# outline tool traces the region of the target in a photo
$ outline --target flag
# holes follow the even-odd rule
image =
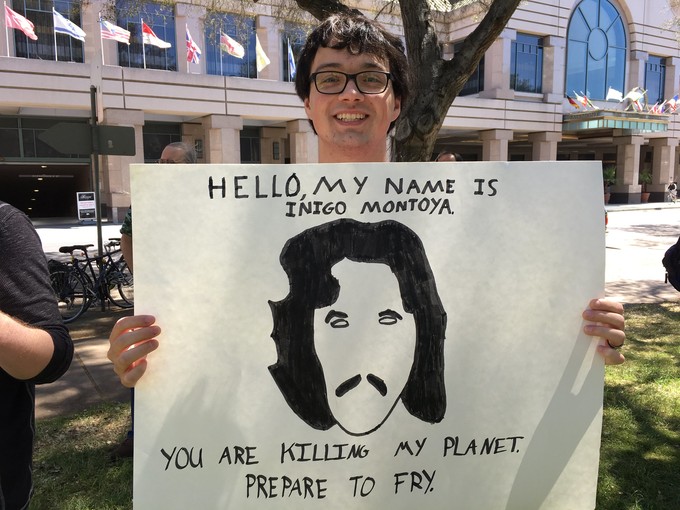
[[[676,94],[673,98],[667,101],[667,103],[669,107],[669,111],[674,112],[676,111],[678,104],[679,99],[680,99],[678,94]]]
[[[640,87],[635,87],[625,95],[623,99],[628,99],[632,102],[637,102],[641,99],[643,98],[645,91],[641,91]]]
[[[580,106],[578,102],[571,97],[567,95],[567,98],[571,106],[572,106],[577,109],[580,109]]]
[[[290,79],[294,78],[296,74],[296,64],[293,53],[292,48],[292,47],[289,40],[288,41],[288,59],[289,73]]]
[[[101,38],[104,39],[114,40],[118,42],[130,45],[130,32],[107,21],[100,19]]]
[[[187,62],[192,63],[198,64],[202,53],[200,49],[194,41],[191,36],[187,25],[186,30],[187,58]]]
[[[588,97],[584,95],[583,98],[588,106],[595,110],[599,110],[600,108],[593,103],[592,102]]]
[[[268,65],[270,64],[270,60],[265,53],[260,43],[260,42],[258,37],[256,33],[256,61],[257,71],[260,72]]]
[[[584,108],[587,108],[588,106],[588,101],[586,97],[580,95],[574,91],[575,98],[577,102],[581,104]]]
[[[230,37],[226,34],[222,32],[220,39],[220,46],[221,50],[226,52],[231,55],[240,59],[242,59],[245,55],[245,50],[242,45]]]
[[[142,21],[143,41],[144,44],[152,45],[164,49],[171,48],[171,43],[164,41],[156,36],[152,30],[146,23]]]
[[[604,100],[608,101],[611,99],[621,102],[623,101],[623,94],[619,91],[616,90],[611,87],[609,87],[606,95],[606,99]]]
[[[29,38],[36,41],[38,38],[34,31],[34,24],[26,18],[11,9],[5,4],[5,21],[6,27],[20,30]]]
[[[58,12],[53,8],[53,19],[55,32],[67,35],[84,42],[86,34],[81,28]]]

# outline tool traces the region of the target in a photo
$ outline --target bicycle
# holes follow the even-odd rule
[[[79,317],[94,303],[103,304],[108,301],[122,308],[133,308],[134,292],[134,283],[132,274],[120,251],[118,239],[111,239],[106,245],[105,254],[91,256],[87,251],[93,244],[65,246],[59,247],[59,252],[71,255],[71,261],[67,263],[52,260],[48,262],[51,284],[56,296],[61,315],[65,323],[73,322]],[[73,252],[81,251],[85,258],[78,258]]]

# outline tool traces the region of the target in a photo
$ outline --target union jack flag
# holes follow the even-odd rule
[[[198,64],[200,59],[201,54],[201,50],[193,40],[191,36],[187,25],[186,30],[187,57],[187,62],[192,63]]]

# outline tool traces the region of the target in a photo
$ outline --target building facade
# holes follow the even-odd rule
[[[110,219],[120,221],[130,203],[129,163],[154,162],[167,142],[182,141],[196,145],[200,163],[301,163],[317,161],[317,143],[291,81],[293,60],[304,39],[305,26],[276,18],[267,4],[253,2],[248,13],[216,12],[192,3],[159,4],[116,1],[119,14],[106,16],[108,5],[103,2],[12,0],[11,9],[33,22],[38,40],[31,40],[19,30],[9,29],[5,38],[0,38],[0,199],[13,203],[34,217],[76,215],[75,192],[92,190],[94,180],[88,154],[61,155],[39,139],[39,134],[59,122],[87,124],[91,116],[93,86],[98,121],[105,125],[134,127],[136,156],[100,156],[100,172],[103,212]],[[663,200],[666,183],[678,178],[677,123],[673,98],[680,89],[680,53],[675,31],[668,22],[676,16],[666,0],[531,0],[523,2],[450,108],[439,135],[437,150],[451,150],[471,161],[594,159],[616,168],[616,181],[610,189],[616,202],[639,202],[644,181],[652,200]],[[444,56],[451,58],[460,42],[475,29],[480,17],[468,7],[435,14]],[[85,42],[54,31],[52,7],[86,31]],[[131,33],[129,45],[100,37],[99,15]],[[624,94],[635,87],[645,91],[641,112],[629,100],[619,101],[612,91]],[[171,44],[169,49],[142,43],[142,24],[149,26],[158,38]],[[199,63],[187,62],[187,32],[202,50]],[[228,54],[224,34],[243,46],[243,58]],[[399,17],[382,14],[379,19],[400,34]],[[257,42],[271,62],[257,71]],[[574,108],[568,98],[588,98],[593,106]],[[357,4],[367,14],[381,7],[372,0]],[[647,108],[666,101],[663,113],[646,113]]]

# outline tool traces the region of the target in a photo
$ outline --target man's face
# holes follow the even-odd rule
[[[356,435],[368,433],[380,426],[389,415],[407,382],[413,361],[416,342],[416,330],[413,316],[404,311],[397,280],[387,265],[376,263],[357,263],[345,259],[333,267],[332,274],[338,279],[341,288],[338,299],[330,306],[316,310],[314,320],[314,339],[315,349],[323,369],[331,412],[343,430]]]
[[[386,160],[386,140],[390,123],[396,120],[399,115],[401,102],[394,94],[391,81],[385,91],[379,94],[363,94],[357,89],[355,81],[350,79],[344,91],[338,94],[320,94],[312,81],[310,85],[310,95],[304,102],[306,113],[313,124],[319,138],[319,162],[337,162],[376,161],[382,162]],[[366,54],[352,55],[348,51],[321,47],[317,52],[311,67],[312,73],[323,71],[339,71],[349,74],[354,74],[363,71],[390,71],[388,64],[374,55]]]

